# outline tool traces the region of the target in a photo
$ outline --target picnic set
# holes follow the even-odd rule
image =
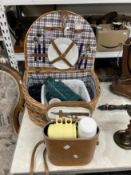
[[[37,149],[40,144],[44,144],[46,148],[43,147],[44,153],[43,153],[45,169],[45,173],[49,174],[46,158],[46,152],[49,159],[52,163],[58,166],[71,166],[88,164],[93,158],[99,139],[98,139],[100,130],[98,125],[94,119],[92,114],[96,107],[96,105],[100,95],[100,90],[99,81],[94,71],[94,65],[96,50],[96,41],[94,33],[89,23],[81,16],[73,12],[61,10],[46,13],[38,18],[30,27],[26,35],[24,48],[25,50],[25,66],[26,68],[23,83],[23,90],[26,106],[27,107],[30,119],[37,125],[43,128],[43,140],[37,143],[33,151],[31,159],[30,174],[33,174],[35,154]]]

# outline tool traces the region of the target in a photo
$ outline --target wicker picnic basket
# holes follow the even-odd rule
[[[40,126],[44,126],[47,122],[47,113],[49,109],[56,106],[77,107],[89,108],[92,112],[95,108],[100,94],[99,82],[95,73],[94,72],[94,64],[96,49],[96,40],[92,29],[88,22],[84,18],[79,15],[72,12],[60,10],[58,11],[53,11],[45,14],[41,16],[32,24],[27,33],[25,40],[25,60],[26,70],[24,75],[23,84],[23,91],[29,116],[34,123]],[[59,80],[68,79],[79,79],[83,81],[90,94],[91,100],[90,102],[80,101],[71,101],[67,102],[65,101],[59,102],[52,104],[42,104],[36,100],[31,97],[28,91],[29,87],[33,85],[37,85],[39,83],[43,83],[47,77],[51,77]],[[58,54],[63,60],[62,61],[67,64],[68,68],[64,69],[59,69],[54,66],[54,62],[51,63],[48,58],[48,49],[51,43],[52,43]],[[58,38],[68,38],[73,41],[67,51],[65,55],[60,55],[58,46],[57,48],[54,41]],[[70,62],[66,61],[64,56],[68,53],[73,45],[72,43],[76,44],[79,50],[79,56],[78,60],[75,64],[71,66]],[[36,50],[36,44],[39,47]],[[58,59],[54,60],[58,62]]]

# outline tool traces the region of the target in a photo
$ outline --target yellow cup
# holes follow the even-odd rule
[[[72,119],[64,118],[58,118],[57,120],[56,118],[56,123],[52,124],[49,125],[48,130],[48,137],[53,138],[75,138],[77,137],[76,130],[76,123],[72,123]]]

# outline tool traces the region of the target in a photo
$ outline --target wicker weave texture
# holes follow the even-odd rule
[[[48,111],[51,107],[58,106],[80,107],[84,107],[92,111],[94,110],[100,94],[99,82],[94,72],[94,64],[96,49],[96,39],[91,27],[87,21],[80,16],[74,13],[66,11],[54,11],[43,15],[36,20],[29,29],[26,36],[25,43],[25,51],[26,65],[26,69],[23,82],[23,91],[30,118],[36,124],[43,127],[47,122],[46,116]],[[40,83],[43,84],[46,78],[51,77],[59,80],[64,79],[78,79],[82,80],[85,84],[90,94],[91,98],[91,102],[80,101],[78,102],[62,102],[49,105],[48,103],[44,105],[40,103],[34,99],[29,95],[28,88],[32,85]],[[81,69],[78,69],[77,64],[69,69],[65,70],[59,70],[53,67],[53,65],[49,63],[48,57],[46,56],[49,45],[51,41],[60,37],[64,37],[69,38],[75,42],[80,50],[81,45],[83,46],[81,52],[79,56],[86,55],[88,56],[86,67],[83,70],[84,62],[82,64]],[[41,44],[41,53],[34,53],[36,44]],[[76,25],[80,23],[82,27],[81,30],[76,30]],[[65,32],[64,27],[65,25],[70,29]],[[35,38],[39,39],[39,43],[37,43]]]

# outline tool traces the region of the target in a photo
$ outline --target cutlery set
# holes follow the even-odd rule
[[[45,39],[43,35],[42,36],[42,31],[41,31],[42,29],[39,29],[35,37],[34,38],[34,53],[31,55],[34,57],[34,61],[37,62],[41,62],[45,63],[45,57],[47,57],[45,43]],[[67,26],[67,22],[69,19],[68,15],[66,13],[62,13],[61,16],[61,20],[62,24],[61,27],[57,27],[49,26],[51,27],[45,26],[43,29],[44,30],[52,32],[54,30],[62,30],[63,34],[63,35],[70,29],[72,29]],[[83,42],[81,45],[80,43],[79,50],[79,58],[76,64],[76,68],[81,69],[83,68],[85,69],[87,65],[88,56],[86,54],[82,54],[84,46]],[[69,65],[70,68],[72,66],[67,59],[63,59],[63,58],[62,56],[63,61],[68,63],[67,64]],[[54,45],[52,39],[51,41],[50,39],[50,43],[52,43],[54,47]],[[77,32],[78,25],[75,25],[76,29]],[[80,33],[84,30],[80,30],[79,28],[79,33]],[[58,61],[60,60],[60,56],[58,59],[59,59]],[[80,24],[79,27],[81,27]],[[59,48],[56,50],[57,51]],[[60,53],[59,56],[61,55]],[[42,40],[43,38],[43,42]],[[84,64],[84,67],[83,66]]]
[[[89,113],[87,112],[62,112],[63,116],[67,117],[71,118],[69,117],[73,118],[77,118],[77,116],[89,116]],[[55,115],[60,115],[60,112],[50,112]]]
[[[44,40],[43,38],[43,42],[42,44],[41,39],[42,35],[40,30],[39,30],[36,35],[36,37],[34,37],[34,46],[35,44],[34,49],[34,54],[31,55],[35,57],[34,58],[35,62],[39,61],[37,62],[41,62],[45,63],[45,58],[47,55],[45,52],[45,45]]]

